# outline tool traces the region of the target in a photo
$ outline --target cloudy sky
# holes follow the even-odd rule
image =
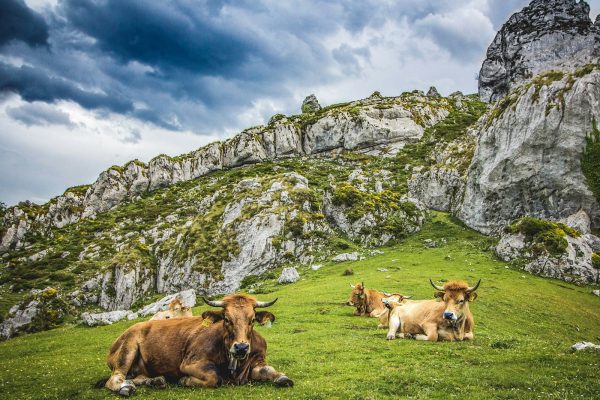
[[[476,92],[476,76],[485,52],[495,33],[510,14],[527,4],[528,0],[358,0],[354,1],[312,0],[295,1],[273,0],[0,0],[0,201],[11,205],[26,199],[41,203],[63,192],[69,186],[93,182],[103,169],[136,158],[146,161],[161,153],[175,155],[188,152],[212,141],[227,138],[247,127],[264,123],[275,113],[296,114],[305,95],[315,93],[322,105],[366,97],[377,89],[387,96],[435,85],[443,95],[459,89],[466,93]],[[593,19],[600,10],[600,0],[591,0]]]

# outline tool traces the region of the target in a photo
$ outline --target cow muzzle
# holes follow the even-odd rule
[[[450,311],[445,311],[443,314],[443,318],[450,321],[457,321],[458,319],[458,318],[454,312]]]
[[[234,357],[239,360],[242,360],[246,358],[250,352],[250,346],[248,343],[242,342],[238,342],[240,343],[234,343],[231,348],[230,350],[230,354]]]

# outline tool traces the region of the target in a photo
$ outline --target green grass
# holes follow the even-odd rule
[[[323,399],[450,398],[502,399],[525,398],[594,398],[600,389],[597,372],[600,367],[600,353],[596,351],[572,353],[569,346],[578,341],[600,341],[600,299],[589,294],[590,289],[532,276],[517,270],[509,269],[485,250],[492,244],[489,239],[457,224],[444,214],[434,213],[422,231],[392,248],[384,248],[385,253],[362,261],[326,265],[318,271],[300,269],[303,280],[291,285],[279,286],[272,281],[267,284],[276,291],[258,297],[263,300],[279,297],[279,302],[270,309],[278,316],[273,328],[257,327],[269,343],[269,363],[290,376],[297,384],[291,389],[276,389],[270,384],[257,384],[239,387],[227,386],[215,390],[182,388],[174,385],[163,391],[139,387],[137,399],[232,399]],[[105,364],[105,356],[113,340],[135,320],[109,326],[93,328],[70,326],[13,339],[0,344],[0,397],[24,399],[97,399],[116,398],[104,390],[92,389],[91,385],[109,372]],[[417,299],[430,298],[435,290],[428,285],[428,277],[435,279],[462,278],[472,283],[481,278],[479,297],[471,306],[476,321],[474,342],[430,343],[407,340],[385,341],[385,331],[376,329],[376,319],[352,316],[352,308],[343,305],[349,293],[349,283],[363,280],[368,287],[414,295]],[[448,243],[442,247],[426,248],[422,239],[447,237]],[[356,274],[351,277],[343,277],[341,272],[350,267]],[[202,306],[194,309],[196,315],[208,307]],[[383,266],[388,272],[378,272]]]

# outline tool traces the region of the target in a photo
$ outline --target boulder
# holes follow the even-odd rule
[[[124,319],[132,320],[138,318],[138,314],[133,312],[129,310],[116,310],[108,312],[100,313],[90,313],[86,312],[81,314],[82,322],[87,326],[110,325]]]
[[[587,342],[583,341],[582,342],[578,342],[571,346],[572,351],[581,351],[591,349],[600,349],[600,345],[595,344],[591,342]]]
[[[337,262],[352,261],[356,261],[360,259],[359,253],[355,252],[351,252],[353,253],[345,253],[339,254],[333,258],[332,257],[332,261]]]
[[[169,295],[168,295],[153,303],[147,305],[138,311],[139,316],[146,316],[153,315],[160,311],[164,311],[168,309],[170,303],[177,297],[179,297],[183,305],[183,306],[193,308],[196,304],[196,293],[194,289],[190,289]]]
[[[293,267],[287,267],[289,268],[284,268],[279,278],[278,279],[278,283],[280,284],[284,284],[293,283],[299,280],[300,276],[296,269]]]

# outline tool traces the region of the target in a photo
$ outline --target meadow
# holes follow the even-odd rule
[[[222,387],[217,389],[185,388],[172,384],[164,390],[139,387],[134,398],[155,399],[370,399],[403,398],[428,399],[444,398],[511,399],[596,398],[600,392],[600,351],[571,352],[570,345],[582,340],[600,342],[600,298],[590,294],[591,289],[530,275],[497,260],[489,249],[494,241],[456,223],[445,214],[433,213],[422,231],[393,246],[382,248],[383,253],[354,262],[326,263],[317,272],[305,267],[298,269],[303,279],[291,285],[277,285],[273,280],[262,286],[260,300],[280,299],[270,310],[278,317],[272,328],[256,327],[267,340],[269,363],[295,381],[292,389],[278,389],[267,383]],[[88,328],[74,325],[20,337],[0,343],[0,399],[103,399],[116,397],[105,390],[91,388],[95,381],[108,375],[105,359],[108,349],[117,336],[136,321],[127,321],[104,327]],[[417,299],[431,299],[434,291],[428,282],[430,277],[439,283],[441,279],[460,278],[472,284],[482,278],[477,300],[470,305],[475,318],[475,340],[470,342],[419,342],[412,340],[385,341],[386,330],[377,329],[377,319],[353,316],[351,307],[344,305],[350,292],[349,284],[363,281],[367,287],[413,295]],[[440,242],[441,237],[447,242],[431,249],[424,245],[425,238]],[[200,305],[193,310],[197,315],[209,307]],[[354,276],[342,276],[347,267],[353,269]]]

